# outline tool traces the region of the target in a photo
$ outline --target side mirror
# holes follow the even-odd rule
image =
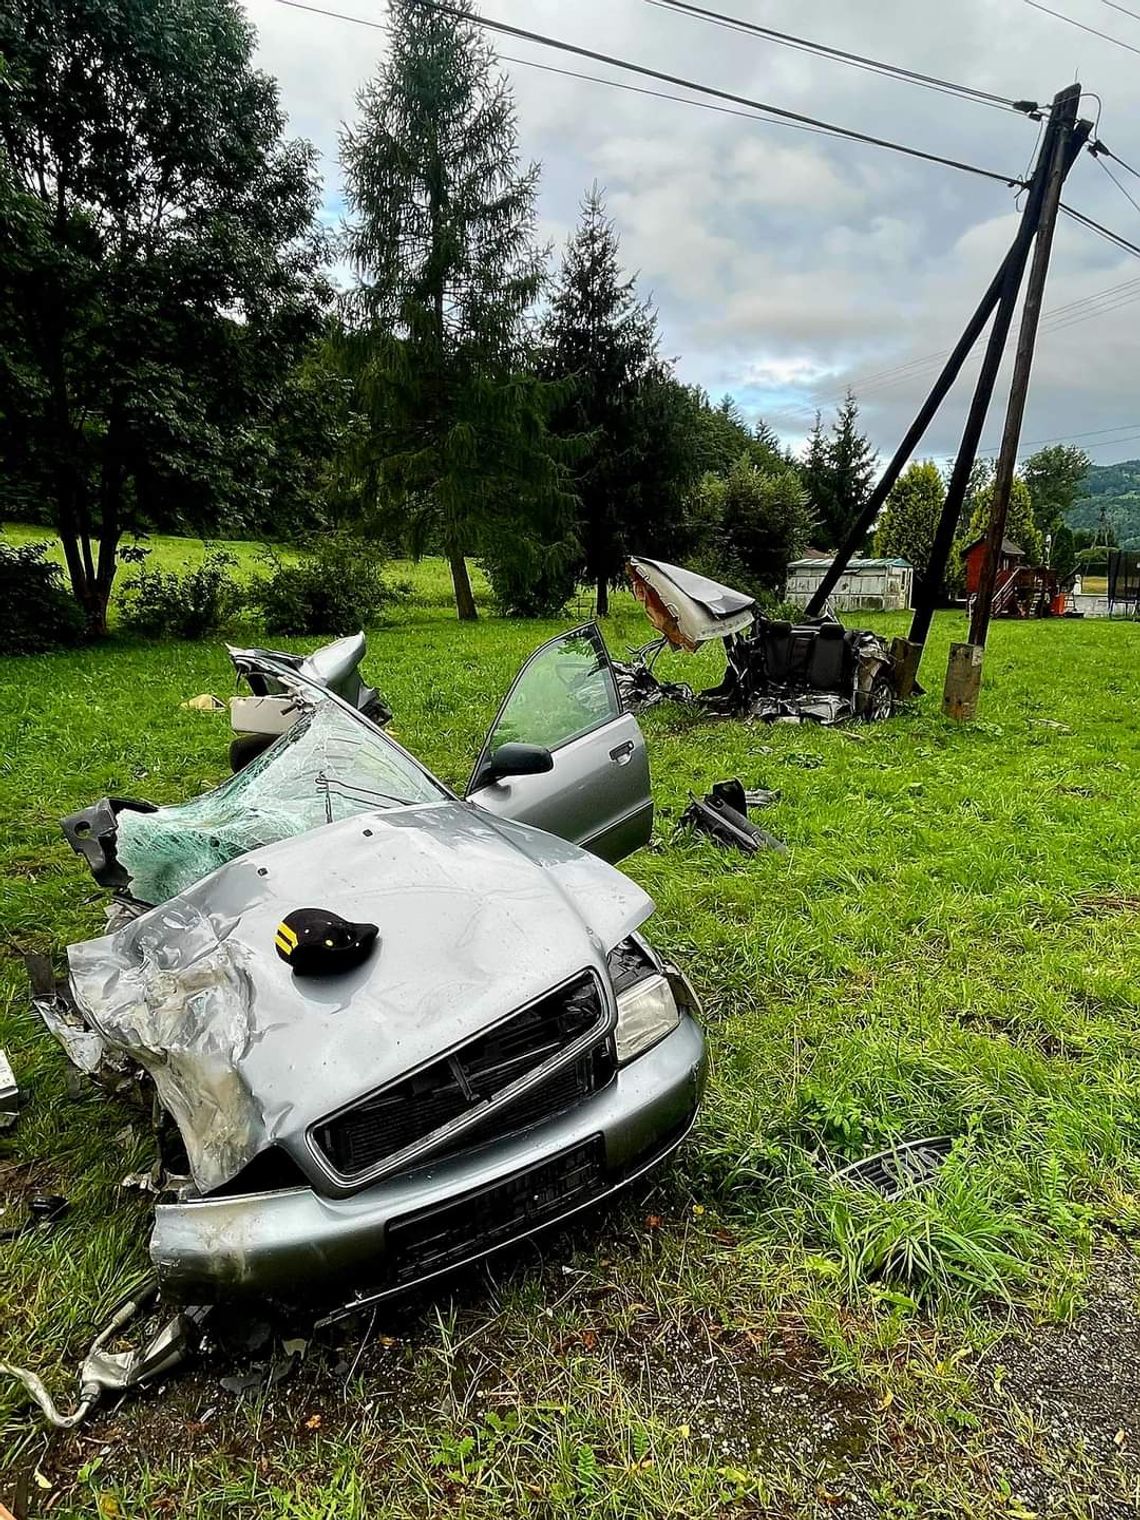
[[[507,742],[495,749],[484,765],[476,781],[474,789],[515,776],[549,773],[555,764],[550,750],[538,745],[519,742]]]

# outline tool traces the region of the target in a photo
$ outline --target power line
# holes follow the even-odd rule
[[[1136,20],[1140,20],[1140,13],[1129,9],[1119,4],[1115,3],[1115,0],[1105,0],[1103,1],[1113,9]]]
[[[1052,309],[1042,321],[1042,331],[1054,332],[1115,310],[1140,299],[1140,277],[1117,284]],[[860,398],[877,389],[885,389],[903,381],[913,379],[945,362],[945,352],[937,351],[897,366],[892,366],[851,382]]]
[[[740,106],[744,106],[778,119],[803,123],[840,138],[876,146],[924,161],[937,163],[1011,186],[1020,185],[1018,177],[991,170],[831,123],[824,120],[727,91],[539,33],[458,9],[439,0],[417,0],[422,7],[500,34],[535,43]],[[299,9],[318,10],[315,6],[302,4],[300,0],[277,0]],[[337,19],[359,19],[341,16]]]
[[[1135,177],[1140,178],[1140,171],[1122,159],[1099,140],[1090,145],[1090,153],[1095,157],[1105,156],[1111,159]]]
[[[1140,421],[1127,424],[1119,424],[1112,428],[1092,430],[1073,434],[1035,440],[1023,440],[1020,445],[1021,449],[1045,447],[1061,443],[1077,442],[1091,438],[1101,437],[1103,442],[1083,444],[1087,449],[1114,445],[1133,441],[1134,436],[1140,436]],[[1108,432],[1122,432],[1128,436],[1120,438],[1102,438]],[[998,448],[980,448],[979,453],[988,454],[997,453]]]
[[[729,30],[751,34],[790,48],[841,62],[862,70],[875,73],[1005,110],[1014,109],[1026,112],[1037,109],[1036,102],[1014,100],[989,92],[873,58],[849,52],[830,45],[783,32],[681,0],[645,0],[656,7],[677,12]]]
[[[1059,208],[1069,216],[1117,247],[1140,258],[1140,247],[1063,202],[1062,201]]]
[[[1039,0],[1024,0],[1031,7],[1063,21],[1085,32],[1107,41],[1136,54],[1140,54],[1140,48],[1136,47],[1108,34],[1091,27],[1073,18],[1039,3]]]
[[[1095,160],[1113,183],[1127,199],[1134,209],[1140,212],[1140,203],[1133,196],[1124,185],[1112,172],[1108,165],[1100,155],[1095,155]]]

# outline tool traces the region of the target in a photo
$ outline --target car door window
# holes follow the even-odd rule
[[[619,716],[622,710],[605,646],[595,625],[588,625],[549,642],[532,655],[516,679],[488,735],[476,772],[484,759],[505,743],[516,742],[540,745],[553,751]]]

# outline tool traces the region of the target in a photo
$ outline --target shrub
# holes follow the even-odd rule
[[[747,454],[742,456],[724,478],[706,474],[697,489],[697,499],[690,507],[691,518],[703,524],[705,539],[704,552],[697,556],[700,569],[717,579],[755,593],[777,593],[785,581],[787,565],[804,551],[814,521],[799,475],[793,469],[761,470]]]
[[[0,542],[0,652],[7,654],[32,654],[77,645],[85,637],[85,621],[82,611],[66,587],[61,567],[47,558],[48,545],[37,543],[17,547]]]
[[[560,613],[574,594],[576,583],[575,565],[566,553],[520,537],[516,543],[499,545],[479,562],[489,581],[496,610],[505,615],[521,617],[551,617]]]
[[[397,595],[385,582],[381,573],[383,558],[374,546],[342,534],[321,539],[319,546],[296,565],[279,565],[271,576],[260,580],[253,594],[263,614],[267,631],[273,635],[344,634],[374,623],[386,605]]]
[[[208,554],[199,566],[187,572],[179,573],[143,567],[124,582],[121,594],[120,620],[123,627],[146,636],[196,640],[216,632],[232,618],[242,604],[242,590],[229,573],[235,563],[232,556],[219,550]]]

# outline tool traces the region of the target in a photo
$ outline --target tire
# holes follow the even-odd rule
[[[258,755],[262,753],[273,743],[276,736],[257,734],[243,734],[235,737],[231,742],[229,748],[229,758],[231,769],[234,773],[240,772]]]
[[[894,689],[891,677],[883,671],[874,677],[871,687],[864,700],[861,716],[868,722],[881,721],[891,716],[894,702]]]

